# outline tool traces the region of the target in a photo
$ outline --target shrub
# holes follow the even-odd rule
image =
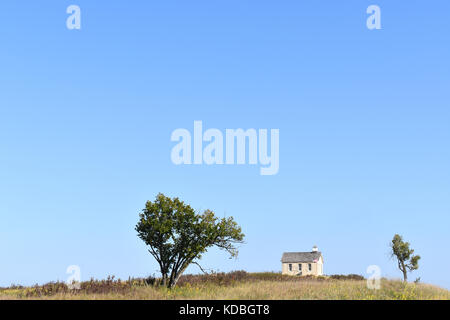
[[[365,278],[363,276],[355,274],[350,274],[348,275],[330,275],[329,278],[339,280],[357,280],[362,281],[360,280],[365,280]]]

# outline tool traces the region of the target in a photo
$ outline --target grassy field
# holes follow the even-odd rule
[[[110,278],[101,281],[93,280],[81,283],[81,290],[71,290],[63,283],[50,283],[42,286],[26,287],[15,286],[0,289],[0,299],[152,299],[156,300],[169,299],[244,299],[323,299],[346,299],[369,300],[391,299],[395,300],[438,299],[450,300],[450,291],[426,284],[404,283],[400,281],[383,279],[379,290],[368,289],[365,280],[358,276],[337,276],[314,278],[302,278],[290,276],[285,276],[275,273],[247,273],[243,271],[228,273],[222,273],[211,275],[187,275],[180,278],[179,286],[170,290],[156,285],[156,279],[130,279],[126,281],[116,280]]]

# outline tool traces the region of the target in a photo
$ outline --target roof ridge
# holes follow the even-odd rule
[[[284,252],[281,261],[284,263],[309,262],[316,262],[318,258],[322,257],[322,253],[318,251],[310,251],[308,252]]]

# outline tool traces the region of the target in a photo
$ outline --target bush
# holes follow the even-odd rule
[[[362,281],[360,280],[365,280],[365,278],[363,276],[355,274],[350,274],[348,275],[330,275],[329,278],[339,280],[357,280]]]

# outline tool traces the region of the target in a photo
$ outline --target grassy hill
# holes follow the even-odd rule
[[[209,275],[186,275],[181,277],[178,286],[171,290],[156,285],[157,279],[152,278],[144,279],[130,279],[126,281],[116,280],[112,277],[102,281],[94,280],[81,283],[81,290],[71,290],[63,283],[51,283],[40,286],[28,287],[14,286],[7,288],[0,288],[0,299],[159,299],[276,299],[356,299],[361,300],[372,299],[390,299],[397,300],[420,299],[450,299],[450,291],[427,284],[406,283],[396,280],[381,279],[381,290],[369,290],[363,277],[355,275],[322,277],[306,277],[284,276],[278,273],[248,273],[243,270],[229,273],[220,273]]]

